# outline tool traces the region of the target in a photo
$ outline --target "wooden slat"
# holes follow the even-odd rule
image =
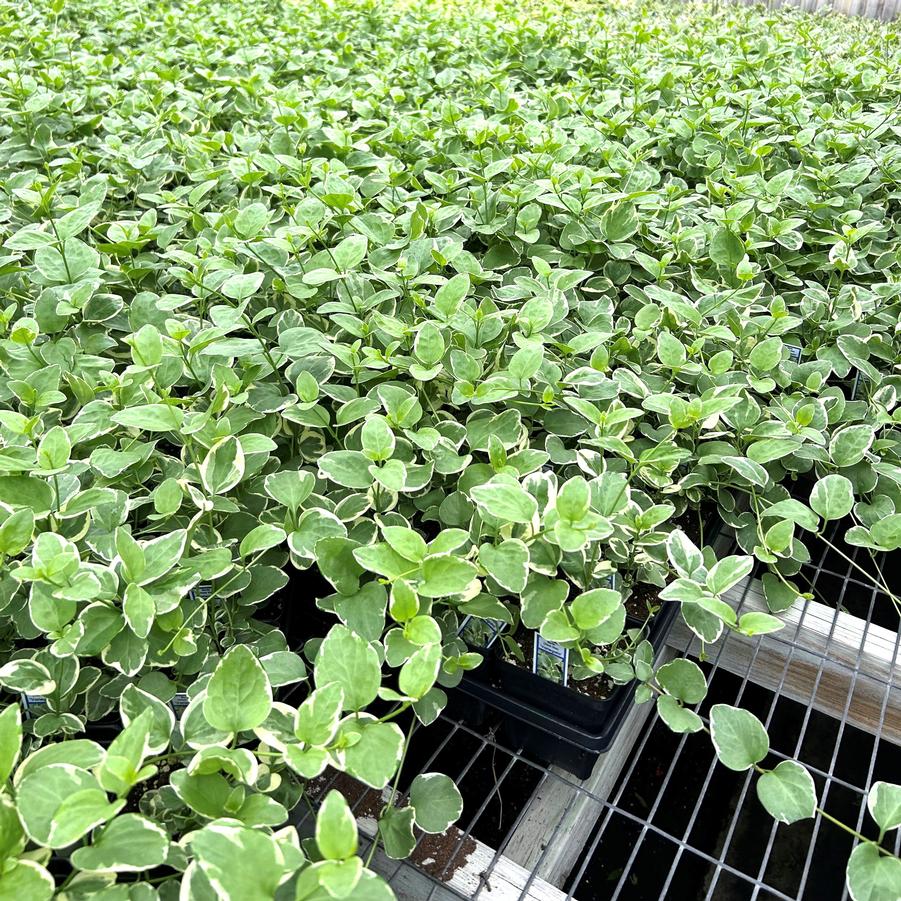
[[[443,885],[435,882],[409,861],[397,861],[389,859],[380,849],[374,856],[369,866],[389,881],[399,901],[460,901],[460,895],[469,898],[478,894],[479,901],[566,901],[567,895],[505,856],[499,856],[486,880],[482,878],[496,857],[496,850],[473,838],[467,838],[449,868],[450,872]],[[340,790],[353,802],[363,795],[379,797],[363,785],[345,774],[341,776]],[[377,831],[377,823],[373,816],[365,814],[356,817],[362,845],[369,846]],[[312,832],[312,818],[306,817],[299,826],[303,834]],[[452,826],[455,843],[447,846],[455,849],[457,836],[462,837],[464,833]],[[388,801],[391,791],[387,789],[381,794],[382,801]]]
[[[505,851],[506,855],[529,869],[535,868],[539,875],[553,885],[562,886],[594,835],[597,821],[604,809],[602,802],[608,798],[615,786],[622,768],[631,758],[634,745],[654,708],[650,703],[639,706],[634,704],[609,751],[601,755],[591,775],[585,781],[577,782],[565,771],[555,767],[550,769],[567,781],[549,778],[538,787],[529,804],[528,813],[511,837]],[[661,664],[676,656],[671,649],[664,648],[658,659]],[[598,800],[579,791],[579,787],[591,792]]]
[[[399,901],[422,901],[428,897],[431,901],[458,901],[461,894],[469,899],[477,896],[482,901],[566,901],[567,895],[537,876],[532,880],[527,892],[523,892],[531,877],[531,872],[503,855],[499,857],[486,881],[482,878],[495,857],[495,850],[473,838],[474,846],[447,880],[444,887],[436,884],[412,864],[405,862],[399,865],[380,852],[376,854],[371,864],[372,868],[391,881],[391,885]],[[375,832],[374,821],[358,820],[361,833],[371,839]]]
[[[733,633],[721,644],[707,648],[708,658],[717,660],[720,667],[773,691],[783,682],[780,694],[840,719],[848,706],[847,722],[874,734],[882,724],[882,736],[901,746],[901,659],[896,646],[899,639],[894,631],[872,624],[868,628],[865,621],[817,602],[798,604],[779,616],[787,624],[781,632],[750,638]],[[744,581],[727,593],[726,599],[743,613],[767,610],[761,583],[757,579]],[[704,648],[680,619],[670,634],[669,642],[677,651],[699,656]],[[894,687],[886,704],[887,683],[893,679]]]
[[[443,836],[426,836],[408,860],[392,860],[379,848],[368,865],[390,883],[399,901],[460,901],[460,897],[471,898],[478,893],[479,901],[566,901],[567,895],[503,855],[497,856],[493,848],[452,826]],[[365,861],[379,827],[376,818],[379,811],[391,798],[391,788],[379,792],[366,786],[346,773],[334,774],[327,773],[310,783],[311,798],[315,803],[325,791],[334,788],[341,792],[354,809],[360,838],[360,854]],[[313,835],[316,819],[299,808],[293,822],[302,837]],[[441,850],[433,853],[428,841],[435,838]],[[419,867],[431,867],[437,882]],[[432,860],[431,852],[442,860]],[[447,864],[445,877],[440,874]],[[445,859],[456,852],[451,861]],[[492,871],[483,879],[490,866]]]

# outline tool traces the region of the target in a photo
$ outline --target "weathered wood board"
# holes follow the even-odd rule
[[[873,734],[881,727],[883,738],[901,745],[901,656],[898,633],[817,602],[798,604],[778,616],[786,623],[782,631],[752,638],[732,634],[722,643],[708,649],[708,655],[722,668],[771,690],[781,690],[782,695],[840,719],[847,709],[847,722]],[[760,581],[747,579],[731,589],[726,599],[742,613],[767,610]],[[704,648],[682,621],[678,619],[668,640],[676,652],[699,656]]]

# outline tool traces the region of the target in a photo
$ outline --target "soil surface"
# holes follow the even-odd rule
[[[139,804],[142,797],[169,784],[171,772],[174,768],[171,763],[163,762],[158,765],[158,772],[151,778],[137,784],[129,794],[122,813],[140,813]]]
[[[659,610],[663,603],[659,598],[660,589],[656,586],[645,583],[638,583],[632,587],[632,592],[624,604],[628,615],[643,622],[647,619],[653,618]]]

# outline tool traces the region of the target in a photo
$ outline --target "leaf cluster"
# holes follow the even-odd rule
[[[794,580],[809,557],[803,538],[850,516],[845,541],[875,553],[901,547],[901,463],[898,444],[901,132],[897,103],[901,45],[894,27],[743,9],[723,12],[663,3],[618,10],[566,4],[388,4],[362,0],[278,2],[39,0],[27,8],[0,6],[0,294],[0,688],[3,692],[0,893],[49,898],[57,888],[48,861],[64,856],[69,896],[211,897],[386,898],[389,890],[360,864],[352,818],[338,795],[325,797],[312,841],[301,841],[287,818],[328,765],[380,790],[397,779],[412,725],[433,722],[452,687],[482,659],[458,634],[466,617],[503,622],[568,646],[577,677],[632,681],[678,732],[699,730],[704,677],[688,660],[657,670],[642,631],[626,627],[626,605],[639,586],[654,586],[705,643],[732,629],[753,636],[779,627],[771,614],[735,615],[725,596],[760,560],[772,614],[805,594]],[[429,773],[384,806],[378,835],[391,856],[409,854],[415,830],[441,832],[460,812],[451,780]],[[759,736],[746,748],[742,721],[723,713],[711,725],[725,765],[758,764]],[[762,801],[780,817],[805,780],[778,766],[762,783]],[[736,531],[743,554],[716,560],[702,529],[711,508]]]

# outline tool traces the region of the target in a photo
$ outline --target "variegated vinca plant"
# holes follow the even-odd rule
[[[465,616],[516,624],[570,648],[577,677],[632,682],[674,731],[708,730],[726,767],[760,770],[759,799],[783,823],[817,814],[815,783],[793,760],[766,769],[769,739],[751,712],[716,704],[705,721],[694,709],[707,695],[703,670],[687,659],[654,669],[651,646],[626,626],[624,603],[638,584],[655,585],[705,643],[732,629],[752,636],[779,628],[778,614],[804,597],[805,536],[852,516],[844,541],[877,553],[901,547],[901,469],[898,443],[901,125],[895,104],[901,60],[897,29],[852,21],[658,4],[617,11],[567,4],[436,6],[369,2],[111,4],[106,0],[2,4],[0,83],[0,564],[0,896],[38,899],[391,898],[390,889],[361,862],[353,813],[337,791],[322,800],[314,834],[300,837],[291,817],[329,766],[380,790],[396,782],[415,723],[429,725],[479,655],[457,635]],[[441,832],[461,814],[460,794],[446,775],[423,774],[384,806],[377,839],[392,857],[409,855],[419,832]],[[868,799],[880,840],[862,835],[847,870],[854,901],[897,898],[901,864],[880,842],[899,822],[899,788],[877,782]],[[755,558],[770,567],[763,582],[771,612],[737,616],[723,595],[751,571]],[[737,533],[741,554],[716,560],[703,532],[711,508]]]

